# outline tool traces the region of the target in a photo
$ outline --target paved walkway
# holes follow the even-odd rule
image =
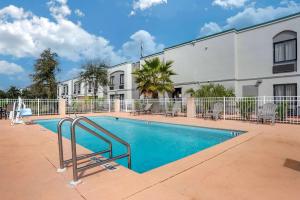
[[[113,114],[120,117],[127,117],[158,121],[222,128],[247,130],[248,133],[170,164],[164,166],[143,174],[138,174],[121,166],[115,172],[103,171],[100,167],[87,171],[82,179],[83,183],[72,189],[68,184],[72,176],[70,167],[66,173],[60,174],[56,172],[58,164],[56,135],[42,127],[38,125],[24,125],[10,126],[8,121],[0,120],[0,199],[7,200],[19,200],[66,199],[70,200],[83,199],[128,199],[132,200],[143,199],[173,199],[187,199],[191,200],[202,199],[231,199],[281,199],[298,200],[300,195],[300,126],[294,125],[277,124],[273,126],[267,125],[258,125],[253,123],[221,120],[216,122],[208,120],[181,118],[168,118],[161,116],[131,116],[127,114]],[[85,148],[79,147],[79,153],[87,152]],[[64,140],[65,146],[70,145],[68,140]],[[66,151],[66,156],[70,156],[70,152]]]

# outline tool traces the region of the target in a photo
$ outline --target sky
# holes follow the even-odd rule
[[[13,85],[22,88],[26,87],[31,84],[30,74],[32,74],[35,61],[44,49],[50,48],[59,55],[59,66],[61,71],[58,75],[59,81],[74,77],[80,72],[82,64],[91,59],[98,59],[103,60],[112,65],[128,61],[128,62],[137,61],[140,55],[141,43],[143,47],[143,54],[146,55],[162,51],[164,48],[218,32],[233,28],[237,29],[268,21],[295,13],[300,12],[300,0],[0,0],[0,89],[5,90]]]

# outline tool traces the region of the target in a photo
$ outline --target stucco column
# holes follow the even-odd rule
[[[66,100],[64,99],[59,99],[59,114],[61,117],[65,117],[66,115]]]
[[[188,117],[192,118],[196,116],[196,110],[195,99],[193,98],[187,98],[187,117]]]
[[[114,102],[114,111],[116,112],[120,112],[120,99],[115,99]]]

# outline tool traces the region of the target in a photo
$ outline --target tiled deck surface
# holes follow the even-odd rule
[[[70,200],[83,199],[103,199],[107,200],[114,199],[128,199],[132,200],[143,199],[161,199],[165,200],[184,199],[194,200],[203,199],[229,200],[236,199],[284,199],[295,200],[300,198],[300,126],[294,125],[277,124],[273,126],[269,125],[258,125],[254,123],[233,121],[216,121],[182,118],[168,118],[161,116],[131,116],[121,113],[114,116],[136,118],[148,120],[187,124],[210,127],[246,130],[248,133],[193,155],[143,174],[138,174],[123,167],[119,166],[117,170],[113,172],[103,171],[100,167],[87,171],[87,173],[96,172],[92,175],[82,178],[83,183],[72,189],[68,184],[72,177],[70,167],[67,172],[60,174],[55,171],[58,165],[57,140],[56,135],[38,125],[22,125],[10,126],[8,121],[0,120],[0,199],[7,200],[19,200],[66,199]],[[80,153],[88,150],[79,147]],[[69,147],[69,141],[65,140],[65,146]],[[70,156],[70,151],[65,153]]]

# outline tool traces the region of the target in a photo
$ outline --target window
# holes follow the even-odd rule
[[[63,91],[62,95],[68,95],[68,85],[66,83],[63,87]]]
[[[88,92],[91,93],[92,91],[92,82],[90,80],[88,83]]]
[[[279,85],[274,85],[274,96],[285,96],[283,97],[290,96],[297,96],[297,84],[277,84]]]
[[[124,74],[120,74],[120,82],[119,89],[124,89]]]
[[[285,41],[276,43],[274,43],[274,63],[279,63],[291,61],[295,61],[297,57],[296,54],[297,54],[297,50],[296,45],[297,47],[296,41],[297,43],[296,39],[292,39],[292,40]]]
[[[110,84],[113,85],[114,85],[114,76],[111,76],[110,79]]]
[[[77,87],[78,87],[77,92],[77,94],[81,94],[81,82],[78,82]]]
[[[274,93],[275,99],[274,99],[276,104],[282,105],[283,102],[286,103],[287,107],[287,114],[290,116],[295,116],[299,112],[297,96],[297,85],[296,83],[294,84],[282,84],[274,85]]]
[[[74,85],[74,94],[80,94],[81,92],[81,83],[79,82],[75,82]]]
[[[274,61],[273,70],[273,74],[280,73],[284,73],[297,71],[297,33],[293,31],[282,31],[274,37],[273,38],[273,63]]]
[[[114,90],[114,76],[110,76],[110,90]]]

